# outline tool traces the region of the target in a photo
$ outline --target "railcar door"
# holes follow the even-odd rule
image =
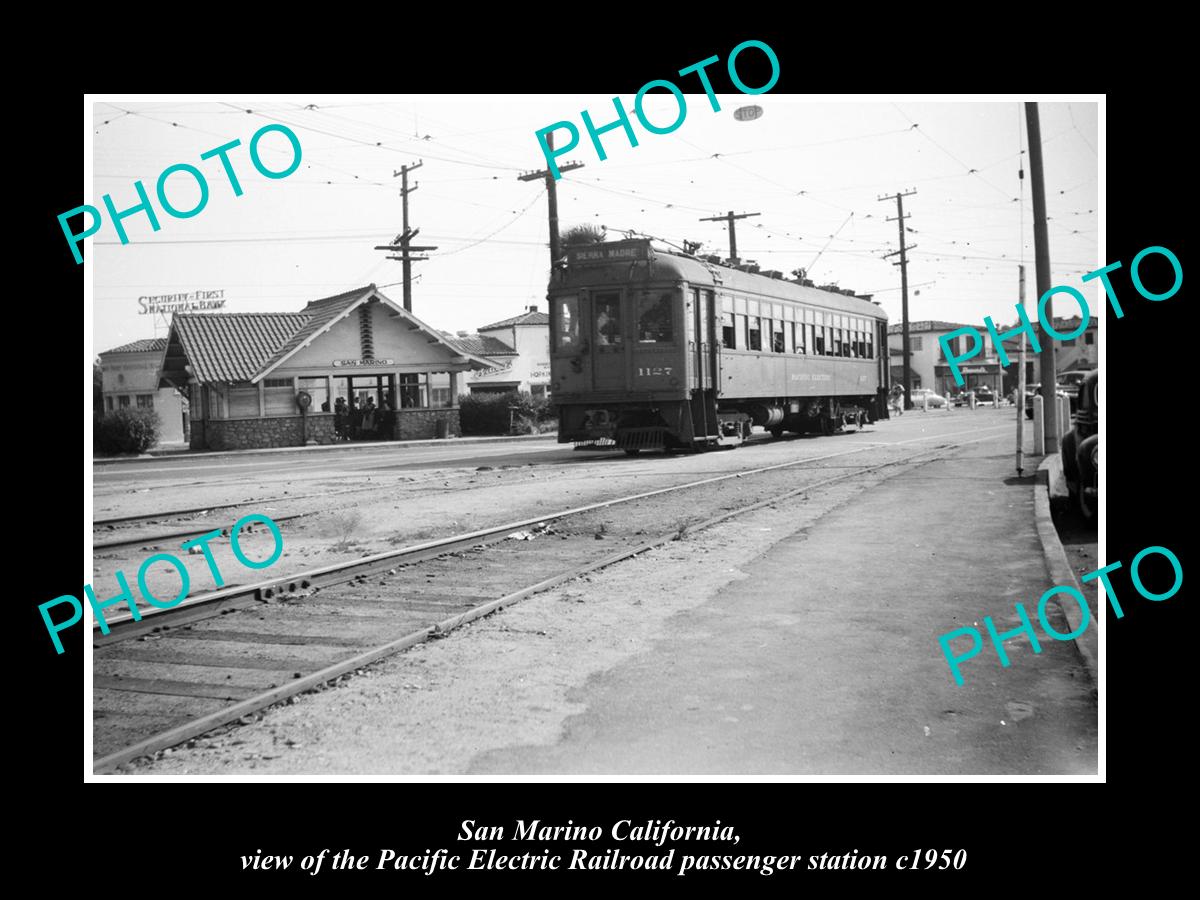
[[[696,378],[692,407],[694,428],[697,434],[711,435],[719,433],[717,428],[715,398],[716,346],[714,338],[713,311],[713,291],[692,288],[689,292],[691,317],[689,324],[689,334],[694,338],[691,349]]]
[[[622,294],[619,290],[591,292],[591,300],[592,366],[593,388],[599,391],[628,391],[628,355],[627,324],[623,313]]]

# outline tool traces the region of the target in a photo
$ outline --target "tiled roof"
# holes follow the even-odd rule
[[[160,352],[166,348],[167,344],[167,338],[160,338],[144,339],[132,342],[103,352],[101,355],[123,353]]]
[[[466,337],[459,337],[448,339],[448,341],[468,354],[486,357],[507,356],[517,356],[516,351],[495,337],[480,335],[473,335]]]
[[[175,313],[171,328],[179,337],[196,378],[201,382],[247,382],[295,334],[313,318],[305,313]]]
[[[376,292],[373,284],[352,291],[310,302],[300,313],[308,320],[297,330],[267,359],[259,367],[266,368],[275,365],[352,306],[364,298]]]
[[[548,313],[533,311],[527,311],[517,316],[481,327],[479,331],[486,331],[518,325],[525,325],[534,326],[549,325],[550,319]]]

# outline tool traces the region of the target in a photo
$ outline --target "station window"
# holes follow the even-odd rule
[[[312,402],[309,411],[314,412],[331,412],[331,403],[328,390],[328,380],[324,377],[299,377],[298,382],[298,390],[306,392],[311,396]]]
[[[723,312],[722,339],[722,346],[727,349],[736,349],[736,336],[735,317],[732,312]]]
[[[772,321],[772,351],[778,353],[782,353],[786,352],[784,331],[784,323],[777,319]]]
[[[264,388],[282,388],[291,389],[293,385],[292,378],[268,378],[263,380]]]
[[[669,343],[674,340],[672,306],[677,294],[673,291],[644,292],[639,296],[637,313],[638,317],[637,336],[639,343]]]
[[[153,409],[153,395],[150,394],[136,395],[136,404],[138,408],[149,409]]]
[[[749,350],[762,350],[762,343],[761,339],[762,331],[761,317],[757,316],[750,316],[748,319],[748,336],[747,345]]]
[[[572,295],[557,298],[555,301],[558,311],[555,347],[560,350],[575,349],[579,344],[579,311],[578,296]]]
[[[1084,337],[1086,345],[1093,345],[1095,342],[1095,333],[1091,331],[1086,331]]]
[[[398,375],[401,408],[421,408],[425,406],[425,398],[427,383],[427,377],[425,373],[410,373]]]
[[[1066,339],[1062,340],[1062,346],[1067,347],[1076,346],[1076,339],[1072,338],[1070,339]]]
[[[113,400],[114,399],[110,396],[105,397],[105,402],[106,410],[111,411],[114,409]]]
[[[917,352],[922,350],[922,336],[910,336],[910,352]]]
[[[130,403],[131,399],[129,395],[123,395],[118,398],[120,408],[126,408],[130,407]]]
[[[623,341],[620,310],[620,294],[616,292],[607,292],[595,295],[595,314],[597,343],[602,347],[607,346],[617,347],[621,345]]]

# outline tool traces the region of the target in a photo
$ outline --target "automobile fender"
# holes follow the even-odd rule
[[[1088,437],[1080,443],[1075,455],[1082,482],[1089,485],[1096,485],[1098,480],[1098,473],[1093,466],[1091,460],[1093,449],[1098,446],[1100,435],[1096,434]]]

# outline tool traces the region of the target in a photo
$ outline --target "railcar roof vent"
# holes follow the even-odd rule
[[[767,270],[760,273],[765,276],[777,280],[783,279],[783,272],[776,270]]]

